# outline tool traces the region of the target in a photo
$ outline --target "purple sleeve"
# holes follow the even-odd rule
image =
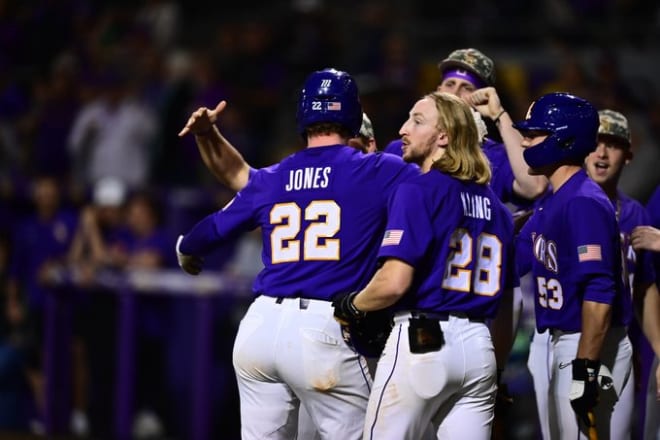
[[[418,265],[425,255],[430,242],[429,237],[433,237],[434,233],[429,213],[419,186],[411,184],[403,183],[398,187],[390,198],[388,206],[388,222],[379,253],[379,258],[391,257],[400,259],[413,266]]]
[[[179,246],[179,251],[184,254],[202,256],[211,253],[222,241],[216,230],[214,220],[215,214],[211,214],[200,221],[185,235]]]
[[[573,198],[566,206],[570,214],[571,222],[564,226],[566,230],[567,245],[573,256],[572,261],[575,278],[582,285],[584,294],[582,299],[602,303],[613,304],[617,286],[614,276],[619,276],[620,271],[615,273],[614,268],[621,267],[620,257],[621,253],[618,228],[613,208],[586,197]]]
[[[232,235],[253,229],[257,226],[252,202],[254,193],[256,190],[254,182],[258,178],[252,178],[244,189],[238,193],[223,209],[208,216],[195,225],[189,233],[185,235],[180,245],[179,249],[183,254],[200,256],[207,255],[226,241],[230,239]]]

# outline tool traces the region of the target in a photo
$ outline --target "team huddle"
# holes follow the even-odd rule
[[[612,110],[599,110],[579,96],[560,92],[545,94],[532,103],[524,120],[515,123],[502,106],[494,87],[493,61],[475,48],[456,50],[440,63],[441,84],[414,104],[399,131],[400,139],[376,153],[373,127],[361,108],[358,87],[349,73],[329,68],[311,73],[302,86],[297,107],[297,131],[307,146],[270,167],[253,170],[214,125],[226,104],[223,100],[215,109],[200,108],[193,113],[179,136],[193,133],[206,166],[237,195],[219,211],[204,218],[177,241],[176,252],[181,269],[196,276],[203,268],[204,257],[236,234],[261,228],[264,267],[253,283],[254,300],[242,320],[234,343],[233,360],[240,396],[242,439],[491,439],[500,379],[512,346],[521,305],[520,279],[531,280],[521,294],[534,297],[536,329],[528,363],[534,382],[543,438],[631,438],[634,403],[633,346],[626,331],[634,318],[660,356],[660,302],[651,248],[636,227],[652,224],[645,208],[616,189],[622,166],[632,157],[626,117]],[[492,119],[503,142],[488,139],[483,118]],[[532,214],[524,224],[513,219],[516,208]]]

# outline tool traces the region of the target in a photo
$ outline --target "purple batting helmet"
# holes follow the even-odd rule
[[[297,113],[297,122],[299,134],[305,135],[305,129],[312,124],[322,122],[332,122],[340,124],[350,131],[351,135],[355,136],[359,133],[362,123],[362,110],[356,83],[348,73],[330,68],[314,72],[306,79],[300,96]]]
[[[592,104],[582,98],[566,93],[557,92],[543,95],[530,106],[525,120],[512,125],[523,134],[527,132],[543,132],[549,135],[542,143],[524,150],[524,159],[531,168],[538,168],[568,160],[580,162],[596,148],[599,123],[598,112]]]

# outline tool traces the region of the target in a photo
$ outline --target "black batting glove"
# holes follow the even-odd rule
[[[593,426],[593,422],[589,417],[589,412],[591,412],[598,402],[598,382],[597,377],[600,367],[600,361],[594,360],[576,358],[572,362],[572,380],[569,397],[572,408],[582,422],[588,427]]]
[[[332,304],[334,308],[334,317],[342,326],[346,326],[353,322],[356,322],[365,317],[366,313],[357,309],[353,303],[353,300],[358,293],[357,290],[343,295],[335,299]]]

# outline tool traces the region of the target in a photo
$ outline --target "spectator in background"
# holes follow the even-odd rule
[[[76,230],[68,260],[72,266],[75,281],[82,286],[88,286],[92,284],[97,270],[103,268],[117,268],[121,266],[125,258],[125,250],[129,239],[125,224],[124,206],[127,189],[122,181],[113,177],[108,177],[98,181],[94,187],[92,203],[83,207],[79,226]]]
[[[167,393],[168,385],[165,378],[170,298],[164,295],[140,295],[138,299],[138,319],[137,338],[138,342],[137,357],[137,404],[138,412],[134,421],[133,434],[136,439],[160,437],[168,430],[165,422],[173,419]],[[172,250],[175,241],[169,239],[161,226],[161,208],[155,195],[147,191],[140,191],[131,194],[126,207],[126,224],[129,234],[129,240],[123,258],[118,259],[121,268],[128,271],[139,270],[154,270],[174,264]]]
[[[113,176],[120,179],[131,188],[139,187],[146,184],[150,176],[150,155],[157,128],[155,117],[152,109],[144,105],[137,97],[128,77],[128,73],[110,69],[99,79],[99,95],[81,108],[77,115],[69,136],[69,146],[74,164],[74,177],[79,185],[90,186],[104,177]]]
[[[121,180],[114,178],[105,178],[96,183],[93,194],[93,203],[83,209],[82,220],[76,235],[70,256],[78,286],[93,295],[92,301],[98,306],[110,301],[114,302],[112,295],[98,295],[106,289],[96,283],[99,271],[151,270],[161,268],[173,263],[170,250],[174,244],[167,236],[161,226],[160,206],[154,195],[146,191],[137,191],[128,196],[128,190]],[[164,379],[168,297],[154,296],[140,296],[138,303],[139,310],[138,343],[137,414],[134,421],[134,437],[140,438],[164,435],[163,420],[167,419],[167,396],[162,395],[167,386]],[[95,306],[92,313],[103,322],[110,322],[109,311]],[[95,353],[95,362],[107,357],[107,353]],[[97,332],[92,336],[103,338],[107,336]]]
[[[93,188],[91,203],[83,207],[68,256],[68,260],[75,291],[79,298],[84,299],[86,307],[85,313],[76,316],[85,326],[84,333],[89,363],[90,403],[91,434],[110,432],[111,422],[107,415],[112,413],[114,403],[107,397],[114,393],[112,384],[115,376],[114,359],[115,300],[108,290],[96,283],[98,274],[105,270],[117,270],[122,262],[129,240],[129,234],[125,225],[126,186],[121,180],[114,178],[105,178],[98,181]]]
[[[41,432],[43,428],[39,419],[44,409],[45,400],[45,385],[43,367],[44,316],[46,297],[58,281],[58,270],[65,263],[75,230],[77,219],[76,213],[61,209],[61,192],[60,183],[53,176],[37,176],[33,181],[32,194],[34,212],[17,224],[12,241],[13,247],[7,290],[7,306],[9,324],[13,326],[26,325],[28,329],[26,374],[35,399],[37,415],[32,428],[36,433]],[[85,376],[84,348],[79,338],[74,336],[73,347],[74,389],[74,411],[72,421],[72,428],[76,434],[87,434],[85,386],[79,379],[83,380]]]

